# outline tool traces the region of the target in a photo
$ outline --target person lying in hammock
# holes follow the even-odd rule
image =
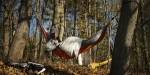
[[[79,54],[83,53],[84,52],[91,50],[89,49],[91,48],[97,44],[102,41],[105,36],[107,32],[107,28],[109,27],[109,24],[107,25],[103,28],[98,31],[95,35],[88,39],[84,39],[74,36],[67,37],[65,40],[61,41],[59,41],[58,36],[58,30],[54,30],[54,32],[53,33],[49,33],[40,23],[39,26],[45,38],[47,43],[46,45],[48,49],[48,51],[52,51],[52,55],[62,57],[60,58],[66,59],[70,59],[74,57],[78,58]]]

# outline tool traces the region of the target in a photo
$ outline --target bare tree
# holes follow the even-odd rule
[[[3,25],[4,30],[3,34],[4,32],[3,37],[3,42],[4,40],[3,45],[4,51],[4,55],[7,56],[9,49],[10,45],[10,41],[11,37],[10,35],[11,31],[10,33],[11,29],[12,23],[12,9],[14,0],[12,1],[5,0],[3,3],[4,3],[4,6],[2,7],[6,7],[4,10],[4,22],[3,23],[4,27]]]
[[[119,25],[115,41],[114,49],[112,59],[112,63],[111,68],[110,75],[123,75],[127,74],[127,72],[129,65],[130,56],[133,56],[130,53],[131,49],[132,51],[131,47],[133,36],[134,31],[137,20],[138,12],[138,0],[129,0],[131,1],[122,0],[122,5],[120,18]]]
[[[21,3],[22,4],[20,10],[22,10],[18,13],[22,16],[19,17],[20,22],[19,20],[20,23],[18,23],[18,27],[13,37],[13,38],[10,48],[8,55],[8,58],[13,61],[16,62],[18,62],[23,59],[23,55],[24,49],[26,45],[28,36],[28,28],[29,30],[28,25],[28,20],[30,19],[27,17],[31,15],[31,12],[27,12],[29,11],[28,6],[28,4],[32,3],[30,1],[22,0]]]
[[[55,0],[54,3],[54,10],[53,17],[54,15],[53,20],[54,18],[53,24],[58,30],[59,28],[58,38],[61,42],[62,41],[64,32],[64,8],[65,0]]]
[[[149,43],[149,33],[148,35],[149,31],[149,23],[148,21],[150,18],[149,19],[150,15],[149,14],[148,15],[149,11],[150,6],[149,5],[150,1],[146,0],[140,0],[139,6],[139,10],[138,21],[135,32],[133,43],[134,51],[132,51],[133,58],[132,56],[131,59],[132,62],[131,63],[132,68],[131,66],[131,70],[135,70],[132,72],[140,73],[140,72],[148,74],[150,71],[150,65],[149,61],[150,63],[149,55],[150,51],[149,53],[149,48],[150,46],[148,45]]]
[[[10,48],[9,54],[9,58],[13,61],[17,62],[21,60],[23,56],[23,52],[27,41],[25,40],[27,40],[28,30],[28,23],[26,19],[25,21],[21,22],[18,29],[17,30],[15,35],[14,36],[13,43],[12,41],[12,46]]]

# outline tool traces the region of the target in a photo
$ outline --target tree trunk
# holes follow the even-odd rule
[[[140,6],[139,10],[138,21],[134,35],[133,46],[132,56],[130,60],[131,60],[129,69],[131,69],[129,70],[133,73],[140,74],[138,73],[149,74],[150,70],[150,66],[149,53],[148,46],[145,44],[149,43],[148,41],[148,37],[146,36],[150,34],[146,34],[149,29],[149,27],[146,27],[150,24],[147,22],[148,23],[143,23],[146,22],[146,18],[147,20],[150,16],[149,13],[150,5],[149,7],[147,6],[145,5],[149,4],[150,2],[149,0],[145,1],[141,0],[139,4],[139,8]],[[146,8],[145,10],[145,7],[142,7],[144,6],[146,6]]]
[[[11,60],[15,62],[19,62],[22,58],[24,49],[27,42],[26,42],[28,34],[28,22],[29,21],[25,20],[23,21],[19,24],[19,28],[17,30],[15,36],[14,34],[14,38],[12,44],[10,48],[9,55],[10,60]]]
[[[130,56],[133,56],[130,53],[131,49],[131,45],[134,31],[137,20],[138,10],[138,0],[129,0],[131,1],[122,0],[122,6],[120,18],[119,25],[115,41],[114,50],[113,49],[112,63],[111,68],[110,75],[123,75],[127,74],[127,72],[129,65]]]
[[[143,1],[144,6],[142,8],[143,12],[142,15],[142,19],[144,23],[144,26],[142,23],[142,29],[144,34],[143,38],[144,36],[144,41],[145,45],[144,43],[145,47],[143,51],[145,53],[143,54],[144,56],[144,60],[145,64],[144,62],[145,66],[145,70],[147,73],[148,75],[150,72],[150,58],[149,60],[150,56],[150,13],[149,15],[150,11],[150,4],[149,6],[150,0],[140,0]]]
[[[54,8],[55,13],[53,14],[54,16],[53,20],[54,19],[53,23],[54,22],[53,24],[55,25],[58,30],[59,28],[59,32],[58,37],[60,41],[62,41],[64,32],[64,7],[65,1],[63,0],[56,0],[54,1],[55,5],[55,10]]]
[[[36,5],[35,3],[35,5],[36,9],[34,9],[38,11],[35,12],[35,14],[41,25],[42,24],[43,26],[44,21],[43,20],[43,16],[42,18],[43,14],[43,11],[44,7],[43,9],[44,5],[44,0],[35,0]],[[46,62],[44,61],[45,55],[44,57],[45,54],[44,53],[42,41],[43,41],[42,33],[38,34],[40,35],[39,38],[39,43],[37,53],[37,58],[38,62]]]
[[[4,53],[3,46],[3,33],[4,29],[3,31],[4,28],[3,23],[4,17],[4,13],[3,6],[2,6],[4,2],[1,0],[0,3],[0,60],[4,59],[4,55],[3,51]]]
[[[6,8],[4,10],[4,24],[3,22],[4,26],[4,30],[3,34],[4,32],[3,37],[4,42],[3,43],[4,55],[7,56],[9,50],[11,35],[10,36],[11,31],[12,21],[11,22],[12,14],[12,9],[14,0],[10,1],[6,0],[5,2],[4,0],[4,4]]]
[[[20,16],[19,15],[19,20],[20,24],[19,22],[17,29],[16,27],[16,31],[13,38],[10,48],[8,55],[8,58],[14,62],[19,62],[21,59],[22,61],[24,49],[26,45],[28,36],[28,19],[29,21],[28,16],[31,16],[31,12],[29,11],[29,7],[28,9],[30,3],[29,2],[31,1],[22,0],[21,3],[21,5],[19,14]]]

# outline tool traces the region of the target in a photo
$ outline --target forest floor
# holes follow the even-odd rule
[[[50,63],[47,65],[46,66],[46,71],[43,73],[39,75],[106,75],[108,74],[106,66],[102,66],[97,68],[98,69],[91,69],[90,67],[77,65],[78,64],[71,64],[59,62],[55,63]],[[0,62],[0,75],[36,75],[36,72],[34,72],[30,70],[20,69],[16,68],[6,65],[1,61]]]

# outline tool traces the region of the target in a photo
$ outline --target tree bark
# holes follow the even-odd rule
[[[61,41],[62,41],[64,32],[64,7],[65,1],[63,0],[56,0],[54,1],[55,5],[54,4],[55,8],[54,6],[55,10],[54,8],[55,13],[53,13],[54,17],[52,18],[54,19],[53,24],[57,27],[55,28],[59,29],[59,34],[57,31],[58,35],[58,39]]]
[[[143,9],[142,14],[142,21],[143,19],[142,24],[143,22],[142,27],[143,32],[144,36],[143,34],[144,41],[145,45],[144,43],[145,47],[143,51],[144,52],[143,56],[144,54],[144,60],[145,64],[144,62],[145,66],[144,65],[145,69],[145,70],[147,73],[148,75],[150,72],[150,58],[149,60],[150,56],[150,33],[149,35],[150,31],[150,14],[149,16],[150,10],[150,4],[149,6],[150,1],[148,0],[140,0],[143,1],[142,11]]]
[[[12,14],[12,8],[14,0],[10,1],[7,0],[3,1],[4,3],[5,8],[6,7],[4,10],[4,24],[3,22],[4,26],[4,30],[3,34],[4,32],[3,37],[4,42],[3,43],[4,55],[7,56],[9,50],[10,44],[11,34],[10,36],[11,31],[12,21],[11,22]]]
[[[3,42],[2,44],[3,40],[3,33],[4,29],[3,31],[4,27],[3,25],[4,15],[4,11],[3,7],[4,9],[3,4],[4,2],[1,0],[0,1],[0,60],[4,59],[4,55],[3,51],[4,53],[3,46]]]
[[[29,2],[31,1],[21,0],[21,5],[19,11],[20,9],[19,13],[20,17],[19,15],[18,28],[17,26],[16,31],[13,37],[13,39],[11,43],[10,49],[8,54],[8,58],[12,61],[14,62],[18,62],[22,60],[23,59],[23,55],[24,49],[26,45],[28,36],[28,31],[29,27],[28,29],[28,23],[29,17],[27,16],[31,16],[31,12],[27,12],[29,11],[29,8],[28,8],[30,3]]]
[[[14,38],[12,44],[10,48],[9,55],[10,60],[12,60],[14,62],[18,62],[22,59],[23,55],[23,53],[25,46],[27,42],[26,42],[28,34],[28,22],[29,21],[25,20],[23,21],[19,24],[19,28],[17,30],[15,36],[14,34]]]
[[[133,0],[125,1],[127,0],[122,0],[122,6],[120,18],[119,25],[117,32],[116,38],[115,40],[114,51],[113,49],[112,63],[111,68],[110,75],[123,75],[127,74],[127,72],[129,65],[130,56],[133,56],[130,53],[131,49],[131,45],[134,31],[137,20],[138,10],[138,0]]]

